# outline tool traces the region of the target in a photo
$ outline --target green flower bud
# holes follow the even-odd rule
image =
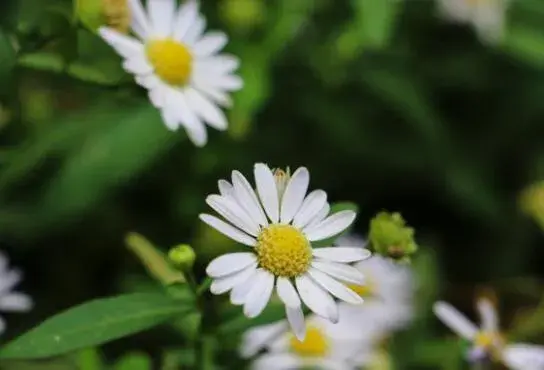
[[[414,239],[414,229],[407,226],[400,213],[396,213],[380,212],[371,220],[370,225],[369,240],[371,247],[376,253],[401,262],[410,262],[410,256],[416,252],[418,247]]]
[[[196,254],[190,245],[182,244],[175,247],[171,248],[168,254],[169,260],[175,265],[179,267],[184,270],[188,270],[191,269],[193,265],[196,258]]]
[[[127,0],[75,0],[75,13],[78,19],[89,29],[94,32],[101,26],[108,26],[122,33],[127,33],[130,25],[130,11]]]
[[[263,22],[266,13],[266,9],[263,0],[223,0],[221,7],[221,16],[227,24],[233,28],[243,32],[251,30]]]
[[[519,202],[521,210],[527,215],[535,220],[539,224],[542,229],[544,229],[544,181],[541,181],[530,186],[522,192]]]

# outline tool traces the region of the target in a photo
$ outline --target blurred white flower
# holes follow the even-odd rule
[[[484,42],[493,43],[499,42],[504,32],[506,12],[509,0],[438,0],[440,13],[446,18],[456,22],[469,23],[474,27],[478,35]]]
[[[247,252],[225,254],[215,259],[207,266],[206,273],[214,279],[210,289],[213,294],[221,294],[231,290],[230,297],[233,304],[244,305],[244,314],[251,318],[258,316],[266,306],[275,288],[279,297],[286,307],[287,318],[298,338],[303,338],[306,333],[301,301],[316,314],[334,322],[338,321],[338,307],[332,296],[353,304],[363,303],[361,297],[347,287],[344,283],[361,284],[365,281],[363,275],[348,263],[364,260],[370,256],[370,252],[361,248],[340,247],[312,248],[311,242],[324,240],[340,233],[354,221],[356,214],[350,210],[341,211],[328,216],[330,209],[324,190],[315,190],[308,194],[309,172],[303,167],[297,169],[290,178],[283,170],[272,172],[266,164],[259,163],[253,167],[257,192],[239,171],[232,171],[232,184],[224,180],[219,181],[219,195],[209,195],[205,202],[228,222],[208,214],[200,215],[201,220],[237,242],[253,247]]]
[[[240,89],[243,83],[239,77],[232,74],[239,66],[239,61],[236,57],[219,53],[229,40],[223,32],[205,32],[205,19],[199,12],[197,1],[188,0],[176,10],[176,0],[147,0],[147,12],[139,0],[129,0],[132,30],[137,38],[123,34],[111,28],[103,27],[99,29],[100,36],[122,56],[124,69],[135,75],[136,82],[148,90],[150,100],[154,106],[160,110],[164,122],[169,129],[176,130],[182,125],[195,145],[202,146],[207,143],[207,133],[204,122],[219,130],[225,130],[228,125],[225,115],[218,106],[230,106],[231,102],[228,92]]]
[[[485,298],[479,298],[476,305],[481,321],[481,326],[478,327],[470,321],[461,313],[448,303],[442,302],[435,303],[433,309],[438,318],[453,331],[462,338],[471,342],[472,346],[467,354],[467,360],[471,362],[479,361],[488,358],[494,361],[503,363],[507,368],[517,370],[531,370],[544,369],[544,346],[518,343],[512,344],[506,344],[504,339],[500,332],[498,316],[496,310],[491,301]]]
[[[0,312],[25,312],[31,309],[33,304],[31,299],[28,295],[21,293],[13,292],[14,287],[22,280],[22,273],[16,269],[10,269],[8,266],[8,259],[4,254],[0,252]],[[4,333],[6,326],[5,321],[0,316],[0,333]]]
[[[288,325],[285,321],[253,328],[249,330],[244,334],[241,346],[241,353],[244,358],[252,357],[262,350],[267,350],[254,359],[251,368],[255,370],[290,370],[308,368],[313,368],[329,370],[354,370],[373,360],[372,351],[367,333],[358,330],[358,315],[354,316],[347,306],[341,306],[340,311],[340,321],[335,324],[314,315],[307,317],[307,336],[301,341],[288,331]]]

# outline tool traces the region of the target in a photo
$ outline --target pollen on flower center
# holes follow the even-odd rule
[[[312,250],[309,242],[301,231],[290,225],[273,224],[266,228],[264,228],[258,236],[258,242],[256,249],[260,266],[277,276],[292,278],[300,275],[306,272],[310,265],[312,258]]]
[[[294,335],[291,338],[290,343],[290,347],[291,351],[302,357],[323,357],[328,353],[329,346],[328,342],[322,331],[315,327],[310,326],[307,330],[306,335],[303,341],[299,341]]]
[[[146,45],[146,51],[147,57],[154,69],[156,74],[165,82],[171,85],[178,86],[184,86],[189,80],[192,68],[192,63],[193,59],[191,54],[186,46],[172,39],[160,39],[149,41]]]

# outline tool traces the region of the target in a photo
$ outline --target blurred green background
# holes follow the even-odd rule
[[[471,311],[474,293],[482,285],[497,289],[507,319],[523,307],[537,304],[541,295],[544,258],[541,229],[519,209],[520,191],[544,176],[544,2],[537,0],[514,0],[509,11],[505,37],[498,45],[482,45],[470,26],[451,24],[438,16],[436,1],[332,0],[204,0],[201,5],[211,27],[224,30],[231,36],[226,50],[241,57],[245,88],[235,96],[228,133],[213,132],[205,149],[196,149],[182,132],[168,132],[144,93],[121,68],[117,54],[84,26],[90,14],[74,14],[75,4],[68,0],[6,0],[0,6],[0,245],[26,273],[22,289],[33,296],[37,306],[30,314],[9,316],[8,339],[58,311],[92,298],[137,289],[146,278],[139,262],[124,246],[126,232],[137,231],[165,249],[180,243],[192,243],[198,255],[198,272],[213,256],[232,246],[199,222],[197,215],[207,209],[204,199],[235,168],[250,176],[254,162],[266,162],[272,166],[309,167],[312,187],[325,189],[333,201],[351,200],[361,207],[355,230],[364,235],[371,217],[381,210],[399,211],[414,228],[423,251],[436,257],[440,281],[437,295]],[[152,352],[174,339],[154,331],[106,346],[113,357],[129,348],[145,348]]]

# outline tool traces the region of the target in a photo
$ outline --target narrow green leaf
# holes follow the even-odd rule
[[[176,299],[162,293],[136,293],[94,300],[69,309],[49,319],[6,345],[0,351],[0,358],[6,359],[43,358],[54,356],[83,348],[99,345],[152,327],[191,311],[193,302]]]

